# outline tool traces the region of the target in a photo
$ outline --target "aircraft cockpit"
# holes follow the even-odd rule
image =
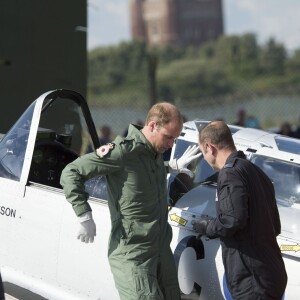
[[[57,90],[41,96],[32,103],[7,134],[6,133],[0,142],[0,177],[16,181],[20,181],[23,173],[24,182],[35,183],[61,189],[60,180],[60,176],[63,169],[66,165],[81,155],[85,154],[91,144],[95,150],[99,145],[98,136],[87,105],[81,95],[75,92],[66,90]],[[86,187],[92,195],[101,197],[105,188],[103,187],[105,179],[98,178],[86,183]],[[101,192],[94,187],[100,182]]]
[[[78,155],[75,151],[70,148],[72,138],[72,134],[57,134],[54,130],[42,128],[39,128],[32,158],[32,161],[29,176],[29,181],[51,186],[57,188],[61,188],[59,181],[61,173],[64,167],[70,162],[76,159]]]

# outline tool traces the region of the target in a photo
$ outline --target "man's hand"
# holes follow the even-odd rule
[[[201,152],[199,152],[199,147],[196,145],[191,146],[191,144],[185,151],[182,156],[178,159],[174,159],[169,162],[169,166],[173,172],[184,173],[188,174],[191,177],[193,177],[193,175],[192,171],[187,168],[190,163],[194,160],[198,158],[201,154]]]
[[[87,212],[83,214],[78,217],[80,225],[79,230],[77,237],[79,239],[83,242],[88,243],[93,243],[94,239],[94,238],[96,235],[96,226],[92,216],[92,212],[90,211]]]
[[[202,219],[198,220],[194,220],[190,223],[193,225],[193,230],[200,234],[201,235],[206,235],[207,226],[211,220],[209,217],[203,217]]]

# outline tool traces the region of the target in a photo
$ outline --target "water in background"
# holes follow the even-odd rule
[[[180,102],[175,104],[179,107],[181,112],[188,120],[201,119],[209,120],[218,119],[222,119],[229,123],[233,123],[236,119],[236,113],[238,109],[243,108],[246,110],[248,116],[254,116],[260,121],[261,128],[265,129],[277,127],[280,127],[281,123],[287,121],[293,125],[297,125],[300,112],[300,96],[277,96],[275,97],[256,98],[248,101],[233,102],[228,101],[221,104],[211,101],[211,103],[189,106],[187,106]],[[138,120],[144,122],[148,109],[134,108],[135,107],[125,108],[109,108],[107,107],[103,108],[99,107],[92,107],[91,111],[93,119],[97,128],[99,128],[104,125],[108,125],[112,128],[114,135],[120,134],[122,135],[130,123],[134,123]]]

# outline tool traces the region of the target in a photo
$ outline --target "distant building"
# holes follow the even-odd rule
[[[214,40],[223,34],[223,21],[222,0],[130,0],[131,28],[132,39],[145,41],[149,46],[160,45],[169,45],[173,46],[182,45],[200,45],[207,41]]]
[[[42,0],[32,0],[28,1],[10,0],[8,1],[0,1],[0,36],[1,40],[0,53],[0,100],[2,104],[0,123],[0,133],[5,133],[23,112],[32,101],[42,94],[52,89],[66,88],[76,90],[86,97],[87,83],[87,54],[86,39],[87,17],[87,0]]]

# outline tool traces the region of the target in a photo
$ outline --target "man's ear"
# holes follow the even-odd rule
[[[216,146],[215,146],[211,144],[209,144],[210,146],[211,152],[213,156],[216,156],[217,152],[217,150]]]
[[[154,132],[154,131],[156,127],[156,122],[154,121],[150,121],[148,124],[150,131],[150,132]]]
[[[212,154],[214,154],[216,149],[215,148],[213,145],[209,143],[205,143],[205,146],[207,150],[208,151]]]

